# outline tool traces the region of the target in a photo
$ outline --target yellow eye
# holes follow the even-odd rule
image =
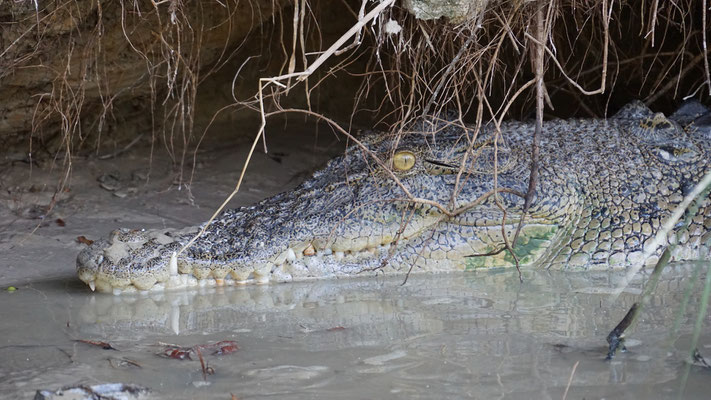
[[[690,152],[690,149],[684,148],[675,148],[673,154],[675,155],[673,156],[679,157],[683,156],[685,154]]]
[[[400,171],[408,171],[414,166],[416,158],[415,154],[409,151],[403,151],[399,151],[395,153],[392,160],[394,168]]]

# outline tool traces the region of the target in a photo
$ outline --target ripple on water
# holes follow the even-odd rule
[[[605,362],[605,337],[637,299],[641,279],[610,302],[619,277],[604,273],[525,272],[523,285],[514,271],[414,276],[403,287],[401,278],[374,278],[216,289],[201,288],[190,291],[119,297],[90,294],[79,285],[56,282],[37,283],[11,294],[0,292],[0,361],[0,397],[31,397],[37,389],[57,389],[66,385],[124,382],[150,387],[159,398],[223,398],[227,392],[244,398],[265,396],[296,398],[478,398],[509,397],[522,398],[561,397],[574,364],[578,363],[568,398],[632,396],[638,398],[672,398],[685,373],[687,382],[686,397],[704,396],[711,388],[706,371],[684,363],[699,295],[695,293],[682,320],[681,337],[669,347],[667,338],[678,312],[688,274],[666,274],[628,343],[629,353],[619,355],[613,363]],[[206,355],[206,362],[216,372],[204,381],[199,360],[181,361],[157,356],[164,342],[186,347],[223,340],[235,340],[240,348],[233,354],[221,356]],[[108,351],[78,343],[74,339],[106,340],[120,351]],[[117,368],[108,358],[133,360],[141,367]],[[704,329],[700,348],[702,353],[709,350],[711,339]]]

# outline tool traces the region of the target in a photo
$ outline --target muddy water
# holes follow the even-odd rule
[[[31,398],[37,389],[56,389],[67,385],[121,382],[148,386],[156,398],[201,398],[230,399],[230,392],[241,399],[260,398],[480,398],[561,398],[575,368],[567,398],[707,398],[711,390],[711,371],[685,363],[701,286],[697,284],[684,315],[679,310],[691,266],[679,266],[665,274],[637,329],[628,340],[629,352],[605,362],[605,336],[638,297],[642,280],[636,281],[617,297],[610,296],[621,276],[605,273],[524,273],[525,284],[519,284],[515,270],[414,276],[402,287],[400,277],[342,280],[228,288],[133,296],[94,295],[76,280],[36,282],[0,296],[0,398]],[[205,361],[215,372],[204,381],[200,362],[161,357],[165,342],[185,347],[227,340],[236,341],[240,349],[229,355],[213,355],[205,350]],[[699,349],[711,356],[710,319],[706,317]],[[110,342],[117,350],[108,350],[74,341],[80,339]],[[677,316],[682,327],[669,341]]]

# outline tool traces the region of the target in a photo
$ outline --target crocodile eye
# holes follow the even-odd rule
[[[676,157],[681,157],[690,152],[692,150],[685,148],[675,148],[672,154]]]
[[[403,150],[395,153],[392,160],[394,168],[400,171],[408,171],[414,166],[416,158],[415,154],[409,151]]]

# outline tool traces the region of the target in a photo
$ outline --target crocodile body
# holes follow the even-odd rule
[[[478,131],[444,123],[432,124],[426,133],[412,133],[396,139],[374,134],[367,135],[293,191],[273,196],[255,205],[223,212],[190,247],[180,251],[201,227],[172,231],[117,230],[107,239],[97,241],[79,254],[76,267],[81,280],[102,292],[157,290],[195,285],[219,285],[244,282],[285,281],[370,274],[460,270],[515,265],[532,265],[560,269],[599,269],[620,268],[657,259],[664,247],[651,243],[654,236],[682,200],[711,168],[711,113],[698,103],[687,103],[668,118],[635,101],[609,119],[546,120],[541,136],[539,178],[536,193],[512,251],[498,251],[512,239],[522,213],[529,174],[533,123],[509,122],[502,124],[498,135],[492,125]],[[678,224],[667,240],[679,243],[672,255],[676,261],[706,256],[711,228],[711,207],[707,198],[685,226]],[[651,258],[642,257],[645,247]]]

